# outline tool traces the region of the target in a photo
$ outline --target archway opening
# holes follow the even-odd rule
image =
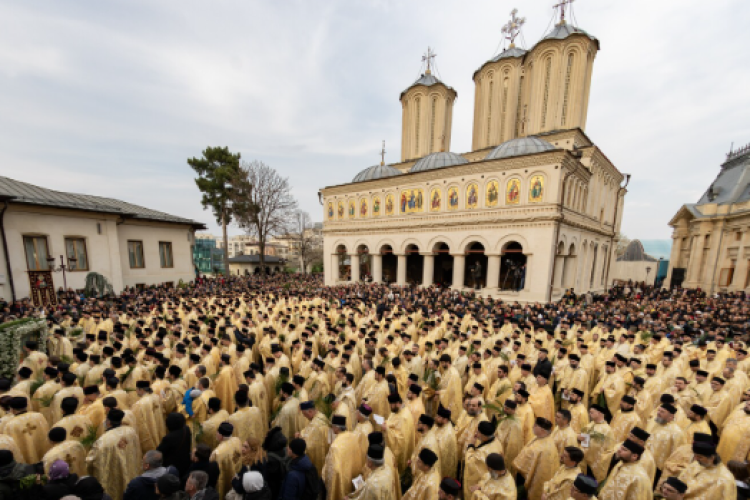
[[[418,245],[411,244],[406,247],[406,282],[410,285],[421,285],[423,278],[423,271],[424,257],[420,254]]]
[[[452,286],[453,273],[454,259],[450,252],[449,246],[445,243],[438,243],[433,247],[434,259],[434,272],[433,279],[435,284],[443,288],[446,288]]]
[[[343,245],[339,245],[336,250],[337,259],[337,272],[336,281],[341,281],[339,280],[348,281],[350,274],[350,259],[347,253],[346,247]]]
[[[526,268],[527,258],[524,254],[522,245],[514,240],[505,244],[501,252],[501,261],[499,282],[501,290],[512,290],[519,291],[524,288],[527,269]]]
[[[371,261],[371,257],[369,253],[369,249],[366,245],[362,244],[357,247],[357,253],[359,257],[359,268],[360,276],[354,278],[357,280],[363,280],[372,276]]]
[[[255,275],[259,275],[260,273],[260,267],[255,267],[253,271],[254,276]]]
[[[575,244],[571,243],[567,255],[564,260],[563,279],[563,287],[567,289],[569,288],[573,289],[575,286],[577,271],[577,253]]]
[[[397,257],[393,252],[391,245],[383,245],[380,250],[380,253],[382,257],[382,279],[384,283],[391,283],[395,281],[397,277],[397,271],[398,261]]]
[[[478,242],[473,242],[468,245],[466,249],[464,286],[472,287],[476,289],[480,289],[486,286],[486,276],[488,264],[488,260],[485,251],[484,245]]]

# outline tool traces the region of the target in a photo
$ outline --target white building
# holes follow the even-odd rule
[[[135,286],[142,287],[158,284],[193,280],[195,275],[192,254],[195,230],[206,228],[202,223],[160,212],[114,199],[55,191],[0,176],[0,297],[10,300],[30,297],[37,303],[46,302],[51,292],[64,287],[63,272],[55,272],[62,260],[70,270],[64,273],[68,289],[83,289],[88,272],[96,272],[106,277],[117,294],[125,287]],[[50,268],[49,258],[54,258],[54,269]]]

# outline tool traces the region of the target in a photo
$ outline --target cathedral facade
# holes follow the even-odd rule
[[[585,128],[594,60],[599,49],[599,40],[562,19],[551,31],[528,51],[513,45],[479,67],[473,76],[475,90],[472,151],[462,154],[450,153],[453,105],[458,93],[431,73],[429,52],[426,72],[400,95],[402,110],[401,163],[375,165],[359,172],[350,183],[323,188],[325,281],[328,286],[360,280],[419,286],[442,285],[455,289],[480,288],[484,293],[524,302],[557,300],[569,287],[578,293],[602,290],[607,284],[616,235],[620,225],[625,188],[620,186],[626,178],[588,137]]]

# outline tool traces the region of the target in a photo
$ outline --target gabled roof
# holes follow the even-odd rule
[[[669,222],[668,225],[674,227],[681,218],[687,218],[690,220],[703,217],[703,215],[697,208],[696,204],[686,204],[681,207]]]
[[[52,190],[6,177],[0,176],[0,198],[7,199],[16,204],[24,204],[66,209],[115,214],[125,218],[190,225],[198,229],[205,229],[205,225],[200,222],[161,212],[115,199],[90,195],[70,193]]]

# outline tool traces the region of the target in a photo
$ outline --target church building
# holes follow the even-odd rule
[[[591,140],[585,131],[594,60],[600,48],[599,39],[565,21],[566,2],[561,2],[557,25],[528,51],[513,44],[524,21],[515,9],[503,31],[511,42],[508,48],[479,66],[474,75],[474,112],[472,150],[461,154],[450,152],[453,108],[458,92],[433,74],[431,50],[426,56],[426,72],[400,94],[402,113],[401,161],[396,164],[380,164],[364,169],[346,183],[321,189],[320,194],[324,209],[324,250],[326,286],[364,280],[425,287],[435,284],[455,289],[478,288],[485,294],[524,302],[557,300],[570,287],[578,293],[603,290],[607,284],[614,247],[613,242],[621,222],[626,178]]]

